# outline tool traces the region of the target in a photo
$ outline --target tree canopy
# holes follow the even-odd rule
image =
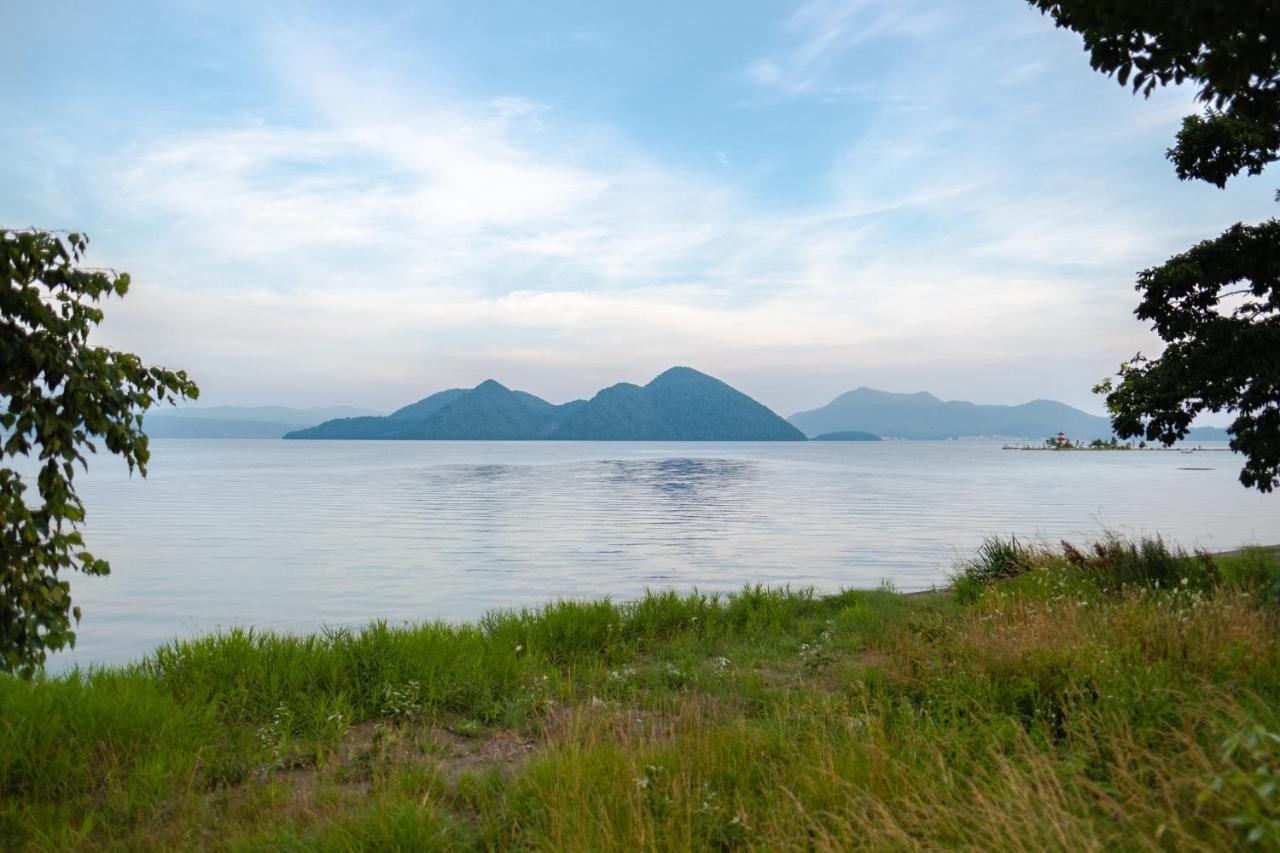
[[[1167,346],[1157,359],[1137,356],[1121,366],[1118,383],[1108,379],[1097,387],[1105,393],[1116,432],[1123,437],[1139,436],[1169,444],[1183,438],[1195,417],[1203,412],[1232,412],[1231,447],[1246,456],[1240,482],[1266,492],[1280,485],[1280,222],[1273,219],[1257,225],[1236,224],[1223,233],[1138,274],[1138,318],[1149,320]],[[1241,172],[1256,175],[1280,157],[1280,0],[1028,0],[1057,23],[1082,35],[1092,66],[1147,96],[1159,86],[1188,83],[1196,86],[1204,114],[1186,116],[1167,155],[1180,179],[1200,179],[1221,188]]]
[[[100,303],[111,296],[125,296],[131,282],[127,274],[79,266],[89,241],[82,234],[0,230],[0,429],[0,670],[29,675],[44,662],[47,652],[74,644],[73,618],[78,624],[81,609],[72,606],[67,572],[76,571],[97,575],[108,574],[109,564],[86,550],[79,527],[86,513],[72,482],[78,465],[87,469],[86,452],[95,453],[100,445],[145,476],[149,451],[141,420],[146,409],[160,402],[197,397],[198,389],[183,372],[145,366],[136,355],[89,344],[89,333],[104,317]],[[12,465],[18,456],[35,457],[37,501],[31,500],[28,483]]]

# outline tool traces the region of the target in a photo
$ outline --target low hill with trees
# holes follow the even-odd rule
[[[670,368],[643,387],[624,382],[602,390],[589,400],[577,400],[557,405],[489,379],[471,389],[455,389],[439,392],[385,416],[336,419],[285,435],[291,439],[470,440],[717,441],[805,441],[803,433],[763,405],[718,379],[687,367]]]

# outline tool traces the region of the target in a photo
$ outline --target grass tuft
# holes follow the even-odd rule
[[[953,578],[953,587],[962,601],[973,601],[980,595],[983,588],[999,581],[1015,577],[1032,566],[1032,552],[1019,543],[1016,537],[1011,537],[1007,540],[997,536],[986,537],[979,547],[975,556],[965,563],[958,574]]]

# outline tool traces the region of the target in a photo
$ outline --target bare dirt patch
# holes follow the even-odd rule
[[[444,726],[425,724],[394,726],[383,723],[363,723],[351,727],[347,732],[333,762],[338,769],[356,773],[372,769],[380,764],[399,765],[430,761],[451,781],[461,773],[492,770],[510,773],[526,762],[535,750],[537,742],[512,731],[500,730],[479,733],[474,736],[460,734]]]

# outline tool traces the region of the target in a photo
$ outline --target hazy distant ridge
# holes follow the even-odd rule
[[[769,409],[721,381],[690,368],[676,367],[663,373],[643,387],[624,383],[605,388],[590,399],[555,405],[525,392],[512,390],[491,379],[471,389],[455,389],[439,392],[394,412],[391,416],[336,419],[285,435],[292,439],[484,440],[531,440],[746,441],[803,440],[805,435]]]
[[[378,414],[373,411],[346,406],[316,407],[303,409],[277,406],[217,406],[167,409],[158,409],[144,417],[144,430],[150,438],[281,438],[285,433],[315,425],[334,418]]]
[[[991,437],[1038,440],[1062,431],[1072,438],[1088,440],[1111,437],[1112,431],[1109,419],[1087,413],[1062,403],[1048,400],[1037,400],[1019,405],[984,405],[961,401],[944,401],[926,392],[899,394],[862,387],[845,393],[821,408],[792,414],[789,421],[810,436],[842,431],[865,431],[884,437],[917,440],[935,440],[976,437]],[[1224,441],[1229,438],[1221,428],[1202,427],[1191,430],[1189,440]]]
[[[802,440],[804,435],[842,441],[854,437],[834,433],[862,433],[889,438],[928,440],[981,437],[1038,440],[1062,430],[1075,439],[1107,438],[1112,434],[1108,420],[1058,402],[1043,399],[1013,406],[944,401],[926,392],[903,394],[860,388],[841,395],[824,407],[781,418],[761,404],[719,380],[688,368],[672,368],[644,386],[622,383],[605,388],[590,399],[556,405],[488,379],[474,388],[456,388],[440,391],[383,416],[368,410],[345,406],[302,409],[274,406],[244,407],[228,406],[159,410],[144,417],[145,431],[153,438],[454,439],[525,440]],[[1230,437],[1220,428],[1202,427],[1191,430],[1188,441],[1226,441]]]
[[[157,410],[167,417],[285,423],[309,426],[337,418],[372,415],[380,415],[380,412],[349,406],[336,406],[301,408],[278,406],[215,406],[211,407],[189,407]]]

